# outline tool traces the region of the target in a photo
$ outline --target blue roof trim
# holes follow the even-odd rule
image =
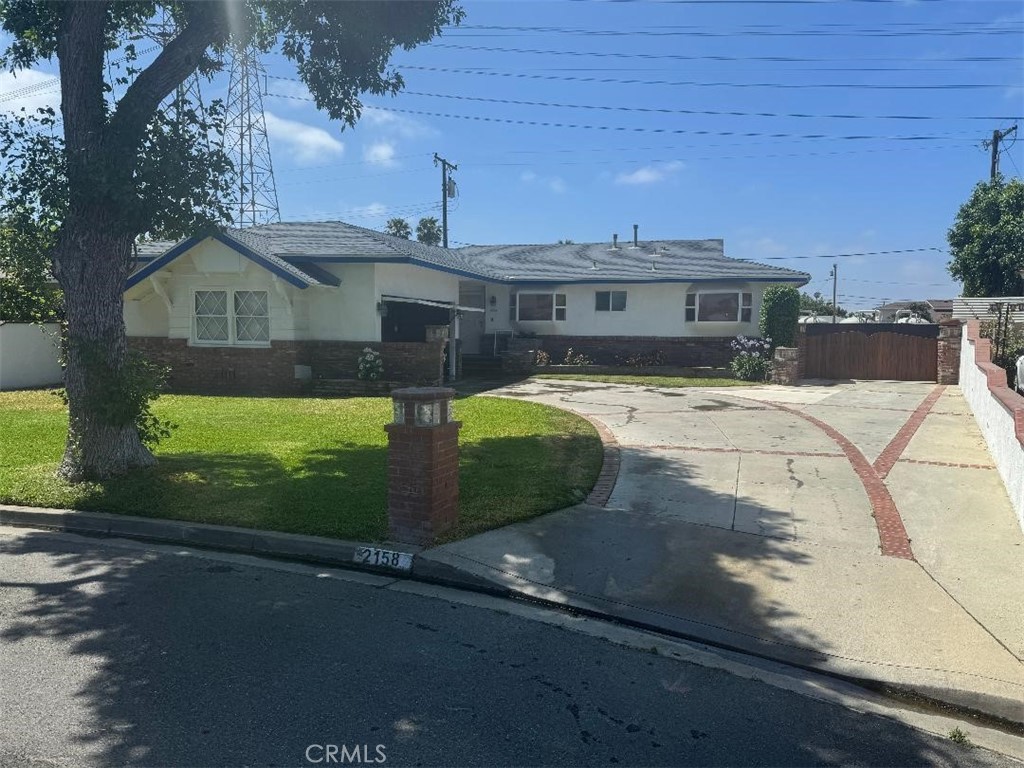
[[[124,290],[128,290],[175,260],[184,253],[202,241],[205,237],[192,236],[173,247],[160,256],[152,259],[143,267],[128,277]]]
[[[214,233],[211,237],[216,240],[240,253],[277,276],[282,278],[297,288],[305,289],[310,286],[306,281],[284,269],[242,243],[222,233]]]
[[[296,287],[302,289],[309,287],[309,283],[279,266],[243,244],[221,233],[214,233],[209,235],[191,237],[181,242],[131,275],[126,282],[125,290],[128,290],[174,261],[186,252],[206,239],[211,238],[223,244]]]
[[[296,268],[307,274],[318,282],[325,285],[337,287],[342,283],[341,278],[313,263],[305,260],[296,260],[286,259],[287,262]]]

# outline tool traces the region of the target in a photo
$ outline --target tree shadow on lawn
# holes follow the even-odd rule
[[[122,477],[72,488],[66,505],[81,509],[375,542],[387,539],[387,447],[348,443],[307,451],[288,463],[269,453],[161,453],[157,466]],[[460,446],[460,522],[450,537],[463,536],[568,506],[581,500],[592,487],[601,465],[600,442],[578,436],[535,435],[477,440]]]

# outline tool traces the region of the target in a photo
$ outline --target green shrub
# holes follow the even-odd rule
[[[759,327],[762,337],[772,340],[773,346],[791,347],[795,346],[800,312],[800,293],[795,287],[784,285],[774,285],[768,287],[763,294]]]

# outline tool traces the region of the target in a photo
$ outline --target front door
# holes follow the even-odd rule
[[[463,354],[477,355],[481,353],[481,342],[485,329],[484,323],[485,287],[483,283],[460,281],[459,306],[478,308],[482,311],[464,311],[460,321],[460,336]]]

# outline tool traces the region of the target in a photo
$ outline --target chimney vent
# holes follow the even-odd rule
[[[613,234],[612,249],[618,249],[617,241],[618,237],[618,233],[614,233],[616,234]]]
[[[638,241],[638,224],[633,224],[633,248],[639,248]]]

